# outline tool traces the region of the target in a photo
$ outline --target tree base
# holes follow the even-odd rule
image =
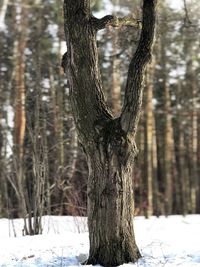
[[[113,250],[112,252],[105,247],[106,248],[99,249],[97,253],[92,255],[90,255],[88,259],[81,264],[86,265],[95,265],[99,264],[106,267],[113,267],[128,263],[133,263],[137,262],[138,259],[141,258],[141,255],[137,247],[132,251],[127,251],[129,250],[123,251],[117,250],[119,251]]]

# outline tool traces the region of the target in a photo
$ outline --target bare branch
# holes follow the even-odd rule
[[[64,24],[67,47],[67,61],[66,59],[66,54],[63,59],[63,64],[65,72],[67,72],[67,76],[69,84],[70,98],[73,114],[78,132],[79,140],[81,143],[85,143],[85,139],[92,140],[96,134],[96,125],[100,121],[108,122],[106,120],[111,120],[113,117],[105,101],[105,97],[103,93],[101,76],[98,64],[98,52],[96,38],[96,32],[91,21],[91,12],[88,5],[89,1],[85,0],[78,0],[74,1],[70,0],[64,0],[64,17],[65,19]]]
[[[185,14],[184,22],[189,25],[193,24],[192,23],[190,19],[188,10],[186,0],[183,0],[184,4],[184,8]]]
[[[141,28],[141,21],[134,18],[130,16],[126,16],[126,17],[119,18],[115,16],[109,15],[108,15],[104,17],[100,19],[99,19],[95,17],[92,17],[91,20],[92,23],[97,30],[99,30],[104,29],[104,28],[109,26],[116,27],[129,26],[137,28]]]
[[[129,132],[134,134],[136,133],[137,125],[138,124],[142,101],[143,85],[143,78],[146,65],[150,61],[151,57],[151,50],[153,42],[154,37],[155,21],[156,11],[155,11],[157,0],[144,0],[143,9],[143,15],[142,30],[138,47],[130,63],[129,68],[126,87],[125,90],[125,97],[121,117],[121,125],[123,130],[127,133]]]

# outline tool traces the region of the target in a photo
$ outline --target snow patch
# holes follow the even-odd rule
[[[87,219],[82,217],[58,216],[43,216],[43,234],[36,236],[22,236],[23,223],[23,219],[15,219],[12,222],[6,219],[0,219],[0,267],[12,266],[21,267],[48,267],[52,266],[57,267],[74,266],[78,266],[88,257],[89,243],[87,225]],[[195,267],[200,267],[200,215],[190,215],[185,217],[179,216],[169,216],[168,218],[161,216],[160,218],[154,217],[147,219],[140,217],[136,217],[134,223],[137,243],[143,257],[136,264],[125,264],[122,266],[143,267]]]

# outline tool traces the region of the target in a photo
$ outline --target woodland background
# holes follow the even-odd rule
[[[25,234],[32,234],[41,232],[40,217],[44,214],[86,216],[87,188],[87,166],[83,152],[78,142],[69,102],[67,79],[61,67],[62,55],[65,51],[65,40],[63,28],[63,20],[62,1],[50,0],[21,0],[15,1],[1,0],[0,7],[0,217],[14,218],[21,217],[25,219]],[[191,0],[181,9],[172,9],[166,0],[159,3],[156,38],[152,60],[147,69],[145,77],[143,107],[137,137],[137,144],[139,151],[134,168],[135,214],[149,216],[153,215],[188,214],[200,213],[200,138],[200,74],[200,1]],[[132,53],[136,49],[140,31],[130,27],[125,30],[109,28],[100,32],[98,36],[98,43],[101,68],[106,97],[115,114],[119,113],[124,91],[127,69]],[[141,19],[141,1],[123,0],[97,0],[93,10],[94,14],[100,16],[110,11],[119,16],[130,14]]]

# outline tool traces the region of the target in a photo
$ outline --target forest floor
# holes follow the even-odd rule
[[[23,267],[31,267],[35,266],[40,267],[55,267],[78,266],[87,258],[89,245],[86,218],[63,216],[65,217],[45,216],[43,219],[43,234],[36,236],[22,236],[23,220],[19,219],[11,221],[4,219],[0,219],[0,266],[8,267],[12,266]],[[122,266],[143,267],[200,267],[200,215],[190,215],[185,217],[179,216],[159,217],[161,218],[151,217],[149,220],[142,217],[136,217],[134,223],[137,243],[143,256],[136,264],[125,264]]]

